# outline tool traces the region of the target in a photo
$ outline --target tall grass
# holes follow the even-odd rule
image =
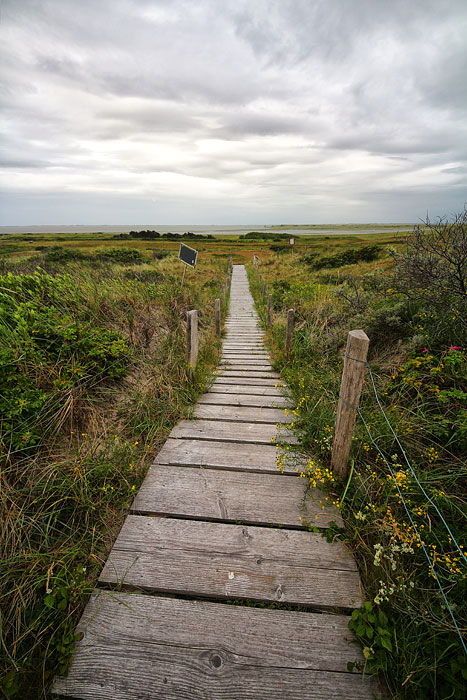
[[[386,678],[389,696],[398,700],[464,698],[467,671],[466,656],[448,608],[432,572],[439,580],[462,634],[467,630],[465,603],[467,574],[464,558],[440,518],[436,509],[424,496],[421,486],[443,515],[455,539],[463,548],[466,534],[467,434],[467,339],[459,337],[460,322],[447,323],[437,317],[435,309],[396,291],[390,254],[382,252],[378,260],[314,272],[304,257],[281,254],[262,255],[260,271],[273,297],[273,323],[266,333],[275,364],[293,393],[298,407],[295,428],[312,459],[303,477],[328,491],[328,497],[340,506],[346,529],[337,535],[346,539],[358,562],[366,596],[366,606],[354,615],[351,624],[363,644],[365,658],[364,673],[380,673]],[[379,398],[415,472],[415,479],[377,404],[370,381],[366,383],[361,401],[362,414],[371,434],[358,419],[352,446],[351,479],[339,484],[328,470],[342,369],[342,355],[349,329],[362,328],[370,336],[370,362]],[[296,308],[296,320],[292,355],[285,359],[285,324],[287,308]],[[257,272],[250,264],[248,274],[261,318],[266,319]],[[465,313],[458,304],[456,314]]]
[[[3,368],[8,392],[3,395],[0,543],[1,647],[1,686],[7,698],[46,698],[52,675],[65,672],[74,647],[74,627],[149,463],[175,423],[189,412],[189,406],[204,389],[210,370],[216,363],[220,349],[214,327],[214,301],[225,278],[227,261],[202,260],[197,269],[186,274],[184,289],[180,289],[181,266],[174,256],[157,261],[124,265],[100,259],[50,261],[44,256],[3,265],[1,288],[4,312],[0,325],[0,347],[8,361]],[[185,351],[185,315],[192,307],[200,311],[200,357],[195,371],[188,378]]]

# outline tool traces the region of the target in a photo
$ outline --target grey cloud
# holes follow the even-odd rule
[[[6,118],[4,123],[6,186],[8,193],[29,191],[33,201],[37,191],[50,192],[50,203],[67,194],[70,212],[99,210],[96,194],[89,209],[77,207],[69,192],[110,192],[117,187],[122,210],[134,211],[152,189],[163,188],[167,211],[220,213],[228,220],[230,212],[272,212],[282,220],[293,214],[305,221],[309,212],[333,217],[332,201],[351,215],[368,210],[388,217],[389,205],[418,208],[424,195],[441,204],[458,198],[462,207],[461,187],[467,155],[465,71],[467,67],[467,8],[465,1],[409,3],[404,0],[333,0],[224,0],[100,0],[3,0],[2,9],[4,27],[2,93]],[[390,193],[373,190],[376,177],[386,181]]]

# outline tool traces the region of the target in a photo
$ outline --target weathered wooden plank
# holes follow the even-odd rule
[[[331,520],[343,525],[336,507],[321,509],[326,500],[324,494],[316,490],[305,499],[306,483],[296,476],[235,472],[227,474],[223,471],[210,469],[160,465],[152,465],[130,509],[131,512],[147,515],[167,515],[206,520],[241,521],[245,523],[266,525],[272,523],[303,528],[308,523],[320,527],[328,527]]]
[[[274,396],[234,393],[221,393],[212,391],[203,395],[198,402],[200,404],[207,404],[215,406],[243,406],[275,408],[290,408],[294,403],[288,398],[283,396]],[[249,387],[243,387],[245,390]]]
[[[174,427],[170,434],[170,438],[196,439],[235,442],[243,442],[270,445],[276,440],[293,444],[297,444],[297,437],[284,428],[277,428],[275,424],[258,424],[228,421],[200,420],[184,420]]]
[[[241,378],[241,377],[248,378],[279,378],[280,375],[276,372],[271,371],[267,370],[246,370],[234,369],[222,368],[220,373],[216,376],[236,377]]]
[[[273,445],[252,444],[244,443],[228,443],[217,441],[207,441],[192,439],[174,439],[168,438],[155,459],[155,463],[183,466],[201,466],[208,468],[250,471],[277,474],[277,456],[279,452]],[[297,467],[306,462],[297,457],[295,464],[295,459],[288,464],[284,464],[283,471],[287,474],[296,474]]]
[[[262,358],[268,361],[269,355],[266,351],[245,349],[239,349],[234,350],[223,350],[222,353],[221,358],[230,358],[239,360],[243,359],[247,360],[252,359],[256,360]]]
[[[267,367],[268,369],[272,368],[271,364],[267,355],[266,354],[260,355],[252,355],[248,353],[240,355],[241,356],[229,354],[229,355],[222,354],[221,359],[221,365],[245,365],[252,366]]]
[[[262,377],[258,378],[252,377],[244,377],[243,374],[240,378],[236,375],[230,376],[223,374],[225,375],[219,375],[216,377],[213,385],[222,385],[237,384],[240,382],[245,385],[251,385],[276,387],[280,386],[277,378],[268,378]]]
[[[264,352],[251,353],[247,350],[242,350],[244,351],[234,353],[231,351],[221,353],[221,363],[230,362],[235,362],[239,364],[248,363],[246,364],[255,363],[261,365],[270,365],[269,355]]]
[[[261,353],[265,352],[264,344],[260,343],[245,341],[240,341],[237,343],[232,343],[224,344],[223,347],[224,351],[232,353],[252,352],[257,353]]]
[[[261,609],[136,594],[94,591],[77,630],[81,637],[76,646],[73,664],[67,678],[57,678],[53,689],[55,693],[92,700],[370,700],[378,689],[374,682],[347,672],[347,661],[362,660],[361,650],[347,629],[347,616]]]
[[[259,386],[251,384],[233,384],[217,383],[217,381],[210,386],[209,391],[211,392],[227,394],[241,394],[271,396],[283,396],[287,398],[287,395],[285,389],[279,387],[275,389],[275,386]]]
[[[193,417],[200,419],[230,421],[235,421],[253,423],[265,423],[269,424],[278,422],[289,423],[294,420],[294,416],[287,415],[284,408],[221,405],[212,405],[198,404],[194,410]]]
[[[222,361],[219,366],[219,371],[242,371],[267,372],[271,372],[274,370],[270,364],[259,363],[254,360],[250,362]]]
[[[108,584],[124,584],[158,592],[220,598],[237,598],[296,604],[322,609],[338,608],[348,610],[362,605],[358,575],[352,555],[339,540],[329,544],[319,533],[296,530],[152,517],[128,515],[99,578],[100,582]]]

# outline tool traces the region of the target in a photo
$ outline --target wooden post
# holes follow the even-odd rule
[[[262,276],[260,272],[259,275],[259,283],[261,289],[262,281]]]
[[[257,257],[255,253],[253,256],[253,263],[255,268],[257,268]]]
[[[232,260],[232,256],[229,256],[229,260],[228,264],[229,276],[232,272],[232,266],[233,268]]]
[[[221,337],[221,313],[220,298],[215,299],[215,320],[216,332],[217,336]]]
[[[187,313],[187,363],[189,368],[194,368],[196,364],[198,355],[198,310],[192,310]]]
[[[263,305],[266,301],[266,292],[267,286],[265,281],[263,284],[262,295],[262,297]]]
[[[267,327],[270,327],[272,322],[272,294],[269,294],[268,297],[267,317]]]
[[[226,278],[226,291],[228,292],[230,288],[230,279],[229,274]]]
[[[285,355],[288,359],[292,346],[293,334],[294,321],[294,317],[295,313],[293,308],[288,310],[287,318],[286,341]]]
[[[351,330],[348,335],[346,350],[337,411],[331,459],[332,470],[341,478],[346,477],[352,438],[356,420],[356,416],[366,369],[366,362],[369,344],[369,339],[363,330]]]
[[[222,286],[222,293],[223,303],[225,306],[226,300],[226,287],[224,283]]]

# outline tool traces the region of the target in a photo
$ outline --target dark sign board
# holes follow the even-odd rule
[[[186,264],[192,267],[195,267],[197,258],[198,252],[182,243],[181,242],[179,253],[179,259]]]

